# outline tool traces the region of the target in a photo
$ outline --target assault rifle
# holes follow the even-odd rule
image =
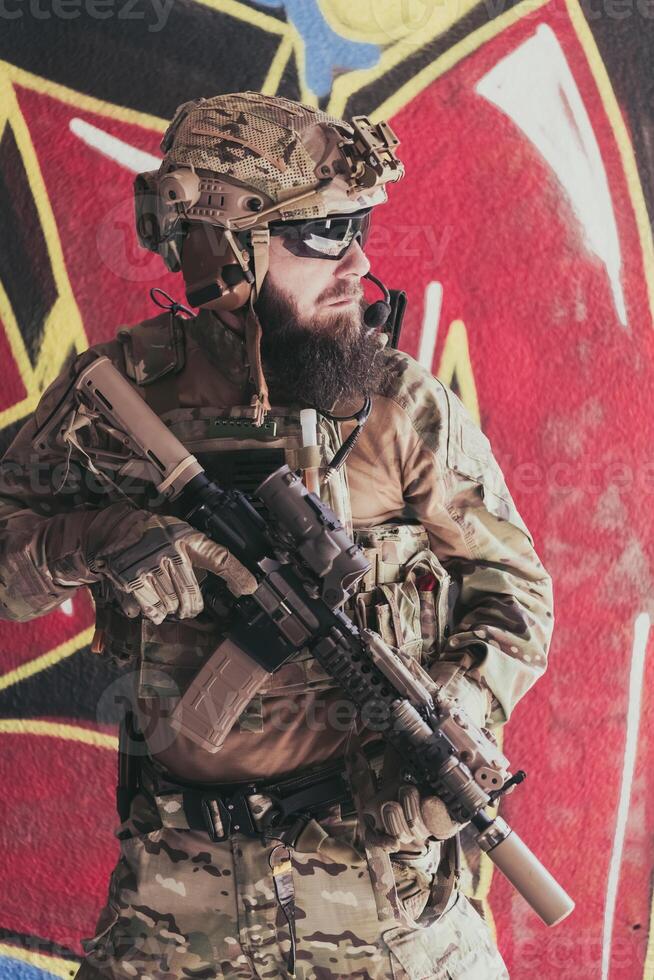
[[[224,490],[209,480],[200,464],[152,411],[106,356],[98,358],[80,372],[72,387],[74,415],[65,421],[55,413],[35,436],[36,447],[44,448],[53,435],[73,443],[93,466],[107,467],[122,475],[149,481],[189,524],[228,548],[254,575],[259,583],[255,593],[233,600],[231,624],[217,649],[195,676],[173,711],[173,723],[179,732],[212,753],[218,751],[241,712],[269,675],[305,646],[353,702],[365,722],[371,723],[396,748],[420,791],[441,797],[454,821],[473,824],[477,842],[548,926],[556,924],[572,911],[574,902],[503,819],[485,809],[525,775],[510,776],[507,760],[494,742],[467,717],[458,701],[445,698],[427,672],[417,662],[404,659],[375,633],[357,628],[341,608],[370,566],[362,551],[353,543],[332,511],[306,489],[298,475],[283,465],[259,485],[256,495],[264,506],[265,518],[241,491]],[[122,449],[114,454],[79,442],[86,426],[109,435]],[[207,592],[205,603],[220,609],[220,593]],[[63,400],[70,413],[70,397]]]

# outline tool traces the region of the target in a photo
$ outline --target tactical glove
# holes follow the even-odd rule
[[[388,746],[385,751],[384,764],[378,793],[364,806],[367,839],[372,843],[396,855],[399,859],[408,861],[425,853],[430,839],[445,840],[458,832],[463,825],[452,820],[443,802],[436,796],[422,794],[415,785],[404,780],[402,774],[402,760],[395,750]],[[489,693],[473,681],[468,679],[458,665],[442,663],[434,666],[429,672],[444,693],[449,697],[456,698],[474,723],[482,728],[485,724],[490,698]]]
[[[133,617],[141,614],[158,625],[166,616],[174,615],[181,619],[196,617],[203,609],[203,598],[194,568],[201,568],[221,577],[235,595],[253,592],[257,586],[256,580],[228,550],[178,518],[153,514],[119,503],[98,512],[75,512],[56,516],[47,524],[40,547],[54,584],[60,586],[77,586],[105,580],[111,585],[116,598],[126,615]]]
[[[444,804],[438,797],[431,795],[423,796],[415,785],[403,780],[401,760],[390,746],[385,753],[384,771],[378,793],[366,803],[364,810],[367,841],[394,854],[399,853],[410,859],[424,853],[430,839],[444,840],[454,835],[462,826],[452,820]]]

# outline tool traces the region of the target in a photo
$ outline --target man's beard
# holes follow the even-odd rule
[[[331,411],[336,402],[354,400],[359,401],[374,390],[380,380],[383,368],[381,358],[377,356],[383,345],[377,332],[364,326],[363,315],[367,305],[363,298],[355,309],[353,304],[347,311],[335,312],[328,318],[324,316],[319,327],[300,318],[296,303],[266,280],[255,308],[263,327],[261,349],[264,371],[273,404],[301,403],[323,411]],[[327,300],[350,296],[353,292],[343,289],[338,293],[330,294]]]

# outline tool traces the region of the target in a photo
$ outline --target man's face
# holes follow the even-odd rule
[[[286,249],[282,238],[274,236],[271,240],[269,271],[256,307],[263,328],[262,353],[264,368],[273,401],[279,404],[296,402],[329,411],[339,399],[360,399],[371,390],[379,370],[379,360],[375,356],[381,347],[376,333],[365,327],[363,320],[365,305],[361,280],[371,267],[358,241],[354,241],[339,260],[331,260],[296,256]]]
[[[358,241],[354,241],[339,260],[299,257],[286,249],[283,237],[272,236],[271,240],[268,279],[271,287],[278,293],[287,297],[297,319],[317,330],[328,330],[337,317],[348,317],[360,324],[359,314],[363,295],[361,280],[369,271],[370,264]]]

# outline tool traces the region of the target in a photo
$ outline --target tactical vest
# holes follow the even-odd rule
[[[201,462],[209,476],[225,488],[233,487],[251,493],[274,470],[286,463],[294,470],[311,464],[325,468],[342,443],[339,425],[322,416],[318,417],[318,446],[310,460],[303,446],[298,408],[273,409],[259,430],[250,422],[251,408],[180,408],[170,379],[184,368],[184,327],[171,315],[161,316],[120,332],[127,375],[144,388],[145,398],[182,442]],[[438,654],[446,634],[449,577],[429,546],[426,530],[420,524],[396,522],[354,529],[353,535],[372,565],[345,609],[360,628],[372,628],[405,656],[427,663]],[[97,612],[106,633],[106,652],[118,660],[139,663],[139,696],[147,698],[173,696],[183,689],[217,645],[221,625],[204,613],[192,621],[167,620],[158,626],[143,618],[132,620],[125,617],[113,602]],[[261,730],[261,702],[263,698],[292,695],[335,687],[334,681],[304,648],[270,677],[241,720],[252,731]],[[322,500],[331,507],[349,531],[353,525],[345,466],[321,491]]]

